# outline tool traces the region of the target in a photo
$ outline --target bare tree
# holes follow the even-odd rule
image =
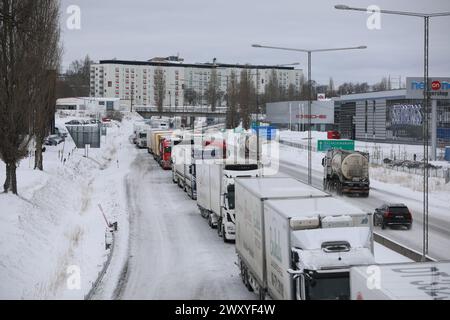
[[[28,146],[33,137],[33,126],[35,113],[33,106],[36,98],[40,96],[39,91],[43,89],[38,83],[38,78],[43,77],[47,79],[48,70],[44,63],[45,58],[40,55],[43,49],[38,47],[49,45],[41,40],[48,36],[43,34],[52,29],[46,27],[58,25],[58,21],[54,25],[54,8],[58,12],[58,2],[54,0],[24,0],[20,1],[8,0],[0,0],[0,130],[0,158],[6,163],[6,177],[3,191],[17,193],[17,185],[16,170],[18,163],[28,154]]]
[[[188,104],[192,106],[197,104],[199,99],[199,95],[198,92],[191,88],[186,88],[184,91],[184,100],[188,102]]]
[[[211,75],[207,90],[206,91],[207,102],[211,107],[211,111],[215,111],[218,103],[221,97],[221,93],[219,89],[219,83],[217,73],[217,71],[214,67],[211,72]]]
[[[273,69],[272,68],[265,90],[265,101],[268,102],[273,102],[280,101],[280,86],[279,84],[277,72]]]
[[[250,70],[247,69],[243,69],[240,74],[239,89],[239,109],[240,117],[242,121],[242,124],[245,129],[249,129],[251,120],[251,110],[256,110],[256,99],[255,94],[256,96],[256,90],[253,82],[251,78]]]
[[[159,112],[162,112],[163,108],[166,91],[166,84],[164,72],[162,68],[159,67],[155,69],[154,80],[154,81],[155,103],[157,107]]]
[[[330,77],[328,86],[327,91],[327,96],[331,98],[331,97],[335,97],[336,95],[335,87],[334,85],[334,81],[332,77]]]
[[[239,87],[236,75],[233,69],[227,82],[227,88],[226,99],[227,103],[226,126],[227,129],[232,129],[236,128],[239,124],[238,102],[239,96]]]
[[[51,122],[54,116],[56,101],[55,89],[56,83],[56,71],[59,66],[61,51],[59,44],[60,37],[59,20],[59,2],[51,0],[40,0],[35,17],[35,28],[40,31],[36,33],[35,44],[29,49],[35,51],[33,55],[34,60],[33,67],[35,71],[34,82],[30,90],[32,94],[33,122],[33,132],[35,140],[35,169],[43,170],[43,160],[42,149],[45,137],[50,132]]]
[[[64,81],[66,85],[70,88],[70,96],[89,96],[90,90],[90,67],[93,62],[87,54],[84,59],[76,60],[71,63],[69,67],[64,76]]]

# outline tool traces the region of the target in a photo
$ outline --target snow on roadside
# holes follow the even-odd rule
[[[370,172],[371,188],[383,191],[390,194],[391,197],[415,199],[419,202],[422,197],[423,179],[421,175],[410,174],[374,165],[371,165]],[[443,178],[429,178],[429,191],[430,189],[429,199],[431,214],[449,218],[450,213],[449,209],[448,196],[450,189],[450,183],[446,184]],[[280,145],[280,160],[307,168],[307,150],[297,148],[284,145]],[[323,168],[321,163],[324,153],[312,151],[312,170],[323,175]],[[313,133],[314,140],[319,133]],[[293,136],[297,132],[292,132],[288,136]]]
[[[44,172],[32,170],[33,159],[23,159],[18,170],[18,180],[19,196],[0,194],[0,207],[2,208],[0,216],[0,299],[83,299],[90,289],[106,258],[105,241],[106,224],[98,207],[100,203],[110,221],[124,220],[125,212],[121,205],[120,193],[123,192],[123,178],[127,172],[127,159],[132,158],[134,153],[128,152],[117,168],[118,151],[127,138],[127,126],[121,127],[113,124],[101,149],[90,149],[89,158],[83,157],[84,150],[74,149],[74,145],[70,138],[63,144],[53,147],[48,146],[44,156]],[[5,165],[0,160],[0,182],[5,180]],[[64,148],[65,165],[61,162],[59,156]],[[122,234],[128,231],[125,223],[118,226],[123,228]],[[78,270],[80,276],[81,286],[77,288]]]
[[[382,245],[376,242],[374,242],[374,250],[375,262],[378,264],[399,263],[412,262],[414,261],[402,255],[397,253]]]

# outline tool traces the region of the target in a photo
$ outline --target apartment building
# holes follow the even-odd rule
[[[154,58],[148,61],[102,60],[98,63],[91,65],[90,76],[90,97],[119,98],[122,105],[155,105],[158,94],[155,84],[162,76],[165,84],[164,106],[180,106],[190,104],[185,99],[185,92],[195,92],[197,104],[207,105],[206,94],[212,75],[217,74],[216,78],[218,91],[225,93],[230,76],[233,70],[239,79],[240,71],[244,69],[250,70],[251,77],[260,94],[264,93],[265,88],[273,69],[277,73],[278,83],[287,89],[291,83],[299,90],[302,70],[291,67],[283,66],[249,65],[214,63],[203,63],[189,64],[183,63],[183,59],[176,57],[169,57],[165,58]],[[220,104],[225,105],[225,100],[221,99]]]

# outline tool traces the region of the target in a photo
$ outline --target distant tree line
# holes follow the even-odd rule
[[[90,67],[93,62],[87,54],[84,59],[81,59],[73,61],[65,72],[60,73],[57,79],[56,90],[56,94],[57,98],[76,97],[88,97],[90,94]]]
[[[6,177],[3,187],[5,193],[11,192],[17,195],[17,183],[16,170],[20,161],[28,155],[30,143],[35,142],[35,169],[43,170],[42,147],[45,137],[49,132],[55,109],[55,86],[58,68],[60,63],[61,49],[59,43],[60,36],[59,17],[59,1],[55,0],[0,0],[0,146],[0,158],[6,164]]]

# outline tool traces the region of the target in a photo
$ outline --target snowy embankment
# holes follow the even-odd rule
[[[112,123],[106,138],[102,136],[102,149],[90,149],[88,158],[84,157],[84,149],[74,149],[74,144],[70,137],[63,143],[57,146],[48,146],[44,156],[44,172],[33,170],[34,159],[23,159],[17,171],[19,196],[4,193],[0,194],[0,284],[0,299],[83,299],[90,289],[106,259],[105,240],[106,224],[98,206],[100,203],[109,221],[119,221],[119,228],[127,230],[124,204],[123,178],[127,172],[127,160],[133,155],[120,153],[121,146],[128,138],[128,125],[126,121],[122,124]],[[0,160],[0,182],[5,180],[5,165]],[[68,119],[57,119],[61,124]],[[61,161],[60,154],[67,161]]]

